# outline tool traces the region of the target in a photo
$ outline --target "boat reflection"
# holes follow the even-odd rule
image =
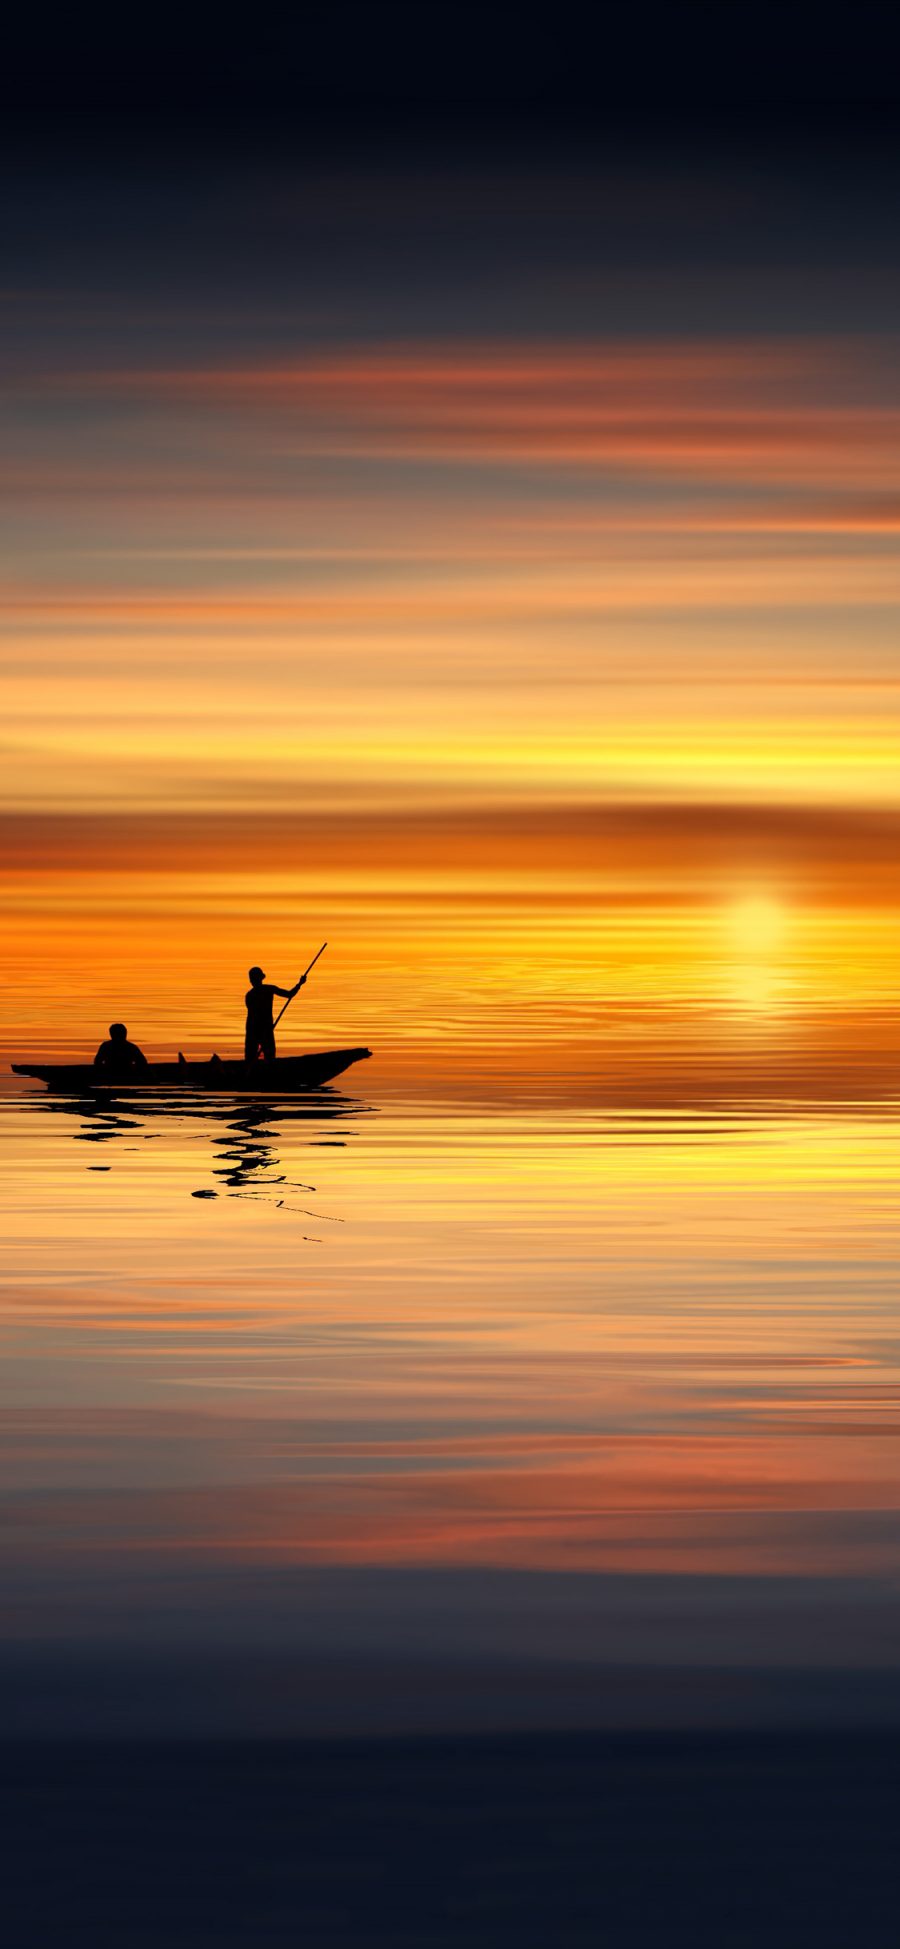
[[[210,1129],[212,1186],[192,1190],[191,1196],[210,1199],[220,1195],[266,1198],[293,1208],[292,1193],[311,1193],[316,1187],[282,1168],[281,1146],[287,1142],[290,1127],[302,1125],[304,1144],[342,1146],[353,1136],[355,1119],[374,1114],[374,1106],[325,1085],[301,1097],[259,1099],[179,1093],[106,1094],[103,1099],[48,1093],[38,1105],[41,1113],[70,1118],[78,1125],[71,1133],[74,1142],[136,1149],[139,1142],[164,1134],[147,1126],[163,1122],[170,1126],[199,1124]]]

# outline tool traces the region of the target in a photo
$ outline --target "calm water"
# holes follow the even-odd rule
[[[349,1074],[368,1094],[330,1091],[296,1102],[153,1099],[90,1105],[11,1085],[0,1102],[6,1271],[3,1285],[4,1699],[13,1726],[367,1728],[565,1724],[718,1711],[735,1671],[754,1684],[779,1673],[792,1709],[818,1672],[833,1706],[843,1684],[889,1686],[897,1658],[900,1125],[889,1106],[777,1112],[454,1107],[379,1095],[376,1063]]]

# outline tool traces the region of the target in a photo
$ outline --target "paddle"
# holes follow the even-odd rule
[[[313,958],[301,979],[302,981],[306,978],[327,945],[326,941]],[[286,1010],[293,996],[288,996],[274,1021],[273,1028],[277,1026]]]

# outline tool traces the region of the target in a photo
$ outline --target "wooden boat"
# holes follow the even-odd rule
[[[16,1074],[44,1081],[52,1090],[90,1094],[101,1092],[128,1093],[157,1088],[274,1095],[293,1094],[318,1088],[344,1073],[351,1065],[372,1055],[368,1048],[354,1048],[277,1058],[272,1062],[219,1059],[216,1055],[206,1062],[180,1060],[174,1063],[149,1063],[146,1068],[119,1078],[90,1064],[14,1063],[11,1067]]]

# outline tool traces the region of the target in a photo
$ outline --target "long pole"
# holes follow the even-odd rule
[[[325,942],[313,958],[301,979],[305,979],[327,946],[327,942]],[[274,1021],[273,1028],[277,1026],[286,1010],[293,996],[288,996]]]

